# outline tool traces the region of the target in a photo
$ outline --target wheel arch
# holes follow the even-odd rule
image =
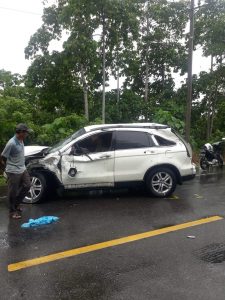
[[[47,169],[42,166],[38,165],[36,165],[29,168],[28,167],[28,171],[30,175],[37,173],[41,173],[45,178],[48,184],[50,184],[53,188],[53,186],[56,187],[56,188],[61,186],[61,184],[59,180],[55,174],[51,171]]]
[[[169,169],[173,171],[176,177],[177,181],[178,184],[182,184],[182,178],[180,173],[177,167],[171,164],[165,163],[163,164],[161,164],[153,166],[147,170],[145,174],[143,179],[144,181],[145,182],[148,175],[152,172],[160,168],[160,167],[164,167]]]

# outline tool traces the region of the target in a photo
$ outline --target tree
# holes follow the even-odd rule
[[[70,64],[68,63],[64,53],[54,52],[51,54],[47,54],[43,56],[37,56],[31,65],[28,69],[25,82],[26,87],[36,91],[36,96],[32,102],[42,110],[58,115],[63,115],[72,111],[74,111],[79,114],[83,114],[82,99],[82,89],[79,83],[79,80],[71,70]]]
[[[136,67],[134,64],[128,66],[128,75],[130,75],[130,67],[134,70],[133,76],[127,76],[126,85],[129,85],[144,97],[145,101],[149,100],[149,90],[150,81],[160,80],[162,93],[164,89],[164,84],[167,78],[171,78],[172,71],[176,72],[184,69],[184,64],[186,57],[185,45],[182,42],[185,26],[187,21],[186,8],[186,2],[172,2],[164,0],[158,1],[143,1],[142,12],[140,19],[140,34],[136,50],[134,53]]]
[[[79,1],[75,0],[71,1],[58,0],[58,6],[54,5],[44,10],[43,20],[43,24],[39,30],[32,36],[28,45],[25,51],[27,58],[35,57],[40,51],[44,56],[49,54],[49,44],[51,40],[61,38],[63,30],[67,30],[68,34],[68,38],[64,45],[64,51],[71,68],[71,72],[75,73],[77,78],[80,78],[80,83],[83,87],[84,99],[84,104],[86,115],[88,117],[87,106],[87,91],[96,88],[101,82],[103,87],[102,99],[102,113],[103,123],[105,118],[104,114],[105,110],[105,87],[108,76],[106,72],[106,68],[110,68],[112,64],[107,56],[109,48],[111,53],[121,42],[121,37],[128,39],[128,34],[133,31],[130,30],[134,23],[136,2],[129,0],[118,0],[114,1],[108,0],[89,1],[85,0]],[[115,40],[115,26],[122,29],[123,33],[120,34],[120,38]],[[102,63],[102,78],[99,77],[100,69],[100,60]],[[96,40],[94,37],[96,33],[100,32],[100,39]],[[121,31],[117,30],[117,35]]]
[[[202,45],[203,55],[207,56],[211,56],[215,57],[219,59],[223,59],[225,54],[225,41],[222,37],[224,36],[225,20],[225,4],[224,0],[205,0],[200,2],[200,6],[196,12],[195,17],[195,45]]]
[[[29,127],[34,128],[35,126],[33,122],[33,108],[31,104],[26,100],[18,99],[12,97],[6,96],[1,96],[0,99],[0,148],[2,149],[6,142],[8,141],[9,137],[13,136],[13,135],[15,131],[16,124],[21,123],[27,123]]]
[[[3,69],[1,70],[0,71],[0,95],[6,96],[19,98],[21,99],[26,98],[27,91],[26,90],[24,87],[23,82],[24,84],[24,77],[17,73],[13,74],[9,71]]]
[[[199,78],[199,84],[202,88],[202,93],[204,96],[202,101],[205,108],[205,114],[207,117],[207,131],[206,136],[209,140],[213,133],[214,121],[217,114],[218,100],[224,92],[224,87],[223,83],[224,79],[224,71],[225,41],[221,38],[224,34],[225,22],[225,2],[222,0],[207,0],[199,2],[201,5],[196,13],[195,40],[195,45],[202,45],[203,55],[207,57],[211,57],[211,69],[209,73],[202,73]]]

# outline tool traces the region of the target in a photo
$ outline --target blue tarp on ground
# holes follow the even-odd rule
[[[37,219],[29,219],[29,222],[27,223],[22,224],[21,227],[24,228],[28,228],[35,227],[48,224],[55,222],[59,220],[59,218],[54,216],[45,216],[41,217]]]

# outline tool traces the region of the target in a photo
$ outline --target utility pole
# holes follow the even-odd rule
[[[192,100],[192,69],[193,53],[193,49],[194,29],[194,0],[191,0],[190,7],[190,23],[189,42],[188,62],[188,70],[187,89],[188,87],[187,96],[186,116],[185,129],[185,137],[188,143],[189,141],[190,143],[190,138],[191,120]]]
[[[106,32],[105,15],[103,11],[103,26],[102,37],[102,41],[103,53],[102,51],[103,57],[103,64],[102,68],[103,76],[103,86],[102,103],[102,122],[104,125],[105,121],[105,93],[106,75],[106,69],[105,71],[106,63],[106,51],[105,47],[106,37]]]
[[[146,52],[146,57],[145,74],[145,94],[144,99],[147,103],[148,99],[149,85],[149,62],[148,53],[150,50],[149,41],[147,41]],[[149,26],[150,26],[149,22],[149,18],[148,11],[149,7],[147,5],[147,15],[146,13],[147,21],[147,25],[146,23],[147,29],[147,37],[148,39],[150,34],[149,31]]]

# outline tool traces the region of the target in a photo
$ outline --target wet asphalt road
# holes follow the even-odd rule
[[[148,299],[173,300],[197,299],[212,300],[225,300],[225,220],[218,221],[121,245],[51,262],[12,272],[8,272],[7,268],[9,264],[29,259],[131,235],[200,219],[210,216],[218,215],[225,218],[225,174],[219,172],[213,175],[203,175],[178,187],[172,199],[154,199],[140,192],[121,191],[110,193],[96,193],[77,195],[72,195],[39,205],[23,205],[23,217],[21,221],[9,220],[4,189],[0,194],[0,299],[78,299],[87,300],[91,299],[136,300]],[[45,215],[54,215],[60,218],[59,222],[34,229],[23,229],[19,226],[30,218],[36,218]],[[194,239],[186,238],[191,235]]]

